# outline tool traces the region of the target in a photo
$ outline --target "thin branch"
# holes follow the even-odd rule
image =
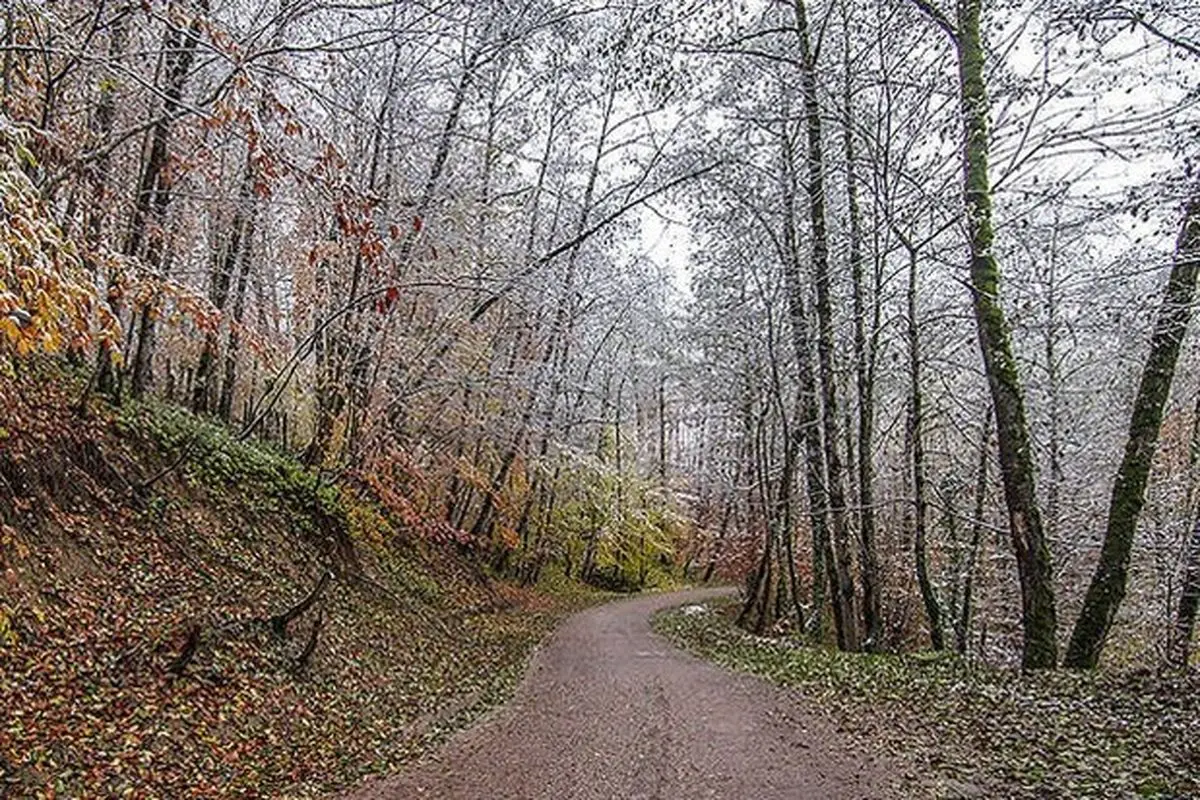
[[[708,165],[676,178],[627,202],[620,207],[577,235],[555,247],[527,265],[502,288],[480,303],[470,315],[470,322],[476,323],[501,299],[514,289],[519,281],[526,279],[557,257],[580,245],[607,227],[629,211],[670,190],[686,182],[702,176],[720,167],[725,162],[717,161]]]
[[[929,0],[911,0],[914,6],[933,21],[936,24],[954,41],[958,41],[958,32],[945,13]]]

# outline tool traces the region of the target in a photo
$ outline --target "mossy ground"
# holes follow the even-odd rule
[[[950,655],[899,655],[847,654],[794,641],[754,637],[732,625],[733,600],[711,604],[707,613],[664,612],[655,619],[656,630],[693,653],[731,668],[750,672],[796,690],[816,707],[831,714],[846,734],[863,739],[875,751],[888,755],[902,770],[911,797],[1082,798],[1200,798],[1200,675],[1161,677],[1146,673],[1079,673],[1052,671],[1033,674],[982,668]]]

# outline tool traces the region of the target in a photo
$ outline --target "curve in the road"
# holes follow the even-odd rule
[[[795,695],[753,677],[730,672],[681,652],[650,630],[649,618],[658,609],[710,599],[722,590],[702,590],[632,599],[595,608],[571,617],[536,655],[512,702],[485,722],[456,735],[436,753],[397,776],[367,784],[344,800],[399,800],[403,798],[435,798],[442,800],[674,800],[686,798],[727,798],[731,800],[828,800],[890,797],[888,768],[881,760],[865,757],[821,715],[806,709]]]

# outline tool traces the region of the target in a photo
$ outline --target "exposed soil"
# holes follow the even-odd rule
[[[702,590],[633,599],[603,606],[572,616],[535,657],[513,701],[489,720],[452,738],[442,749],[397,776],[368,783],[343,800],[375,800],[424,797],[445,799],[522,798],[655,800],[682,797],[775,800],[897,797],[889,765],[838,733],[826,716],[802,703],[796,695],[757,678],[732,673],[682,652],[651,631],[649,619],[657,609],[713,598],[722,590]]]

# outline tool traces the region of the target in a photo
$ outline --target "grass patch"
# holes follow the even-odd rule
[[[1200,796],[1200,678],[1195,675],[1162,678],[1146,673],[1073,673],[1062,671],[1031,675],[977,667],[951,655],[891,655],[853,654],[750,635],[732,624],[735,600],[710,603],[708,613],[663,612],[655,618],[655,629],[684,648],[729,668],[749,672],[794,689],[834,716],[842,730],[892,758],[903,769],[908,797],[1096,798],[1190,798]]]

